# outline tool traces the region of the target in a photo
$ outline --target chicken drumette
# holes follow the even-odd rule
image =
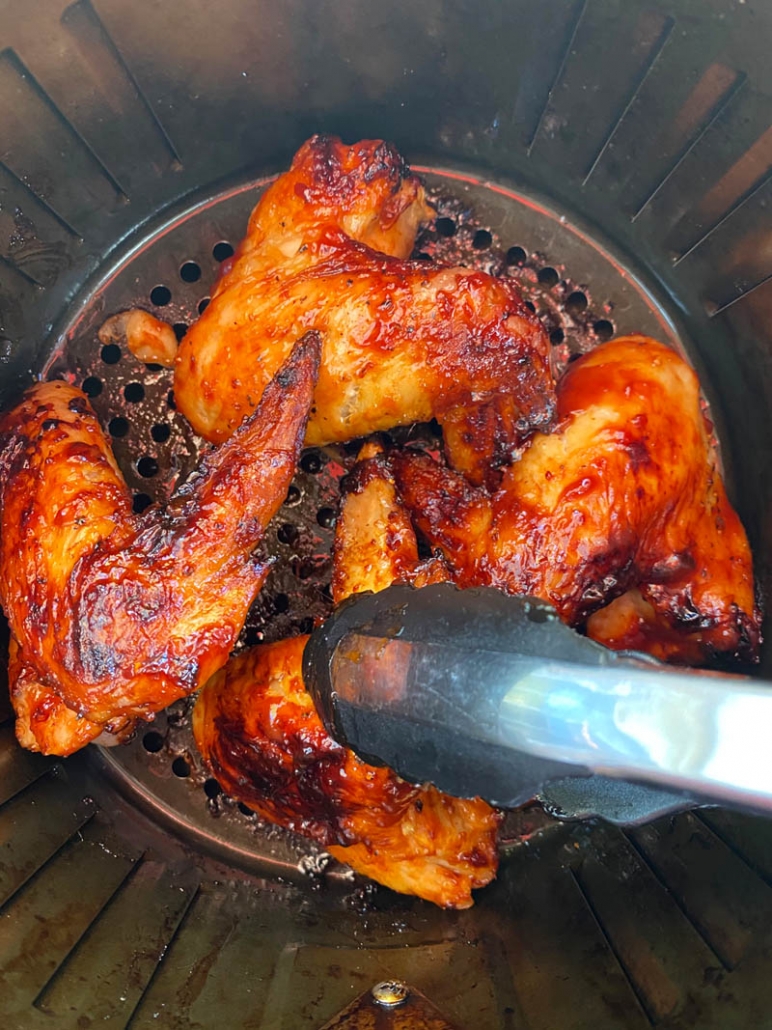
[[[307,636],[252,648],[233,659],[205,685],[194,710],[193,724],[197,747],[226,791],[271,821],[311,837],[357,871],[399,891],[418,895],[445,907],[464,908],[472,904],[471,890],[489,883],[497,869],[496,837],[499,815],[483,801],[454,799],[429,786],[410,785],[385,768],[369,766],[328,736],[302,683],[302,658]],[[439,562],[419,563],[415,536],[405,509],[399,504],[391,473],[372,445],[368,445],[337,525],[334,588],[337,601],[354,591],[383,589],[394,581],[426,582],[444,578]]]
[[[10,683],[19,739],[28,749],[67,755],[104,732],[121,735],[137,717],[146,718],[199,686],[226,661],[268,568],[251,554],[271,517],[285,498],[301,448],[319,363],[319,334],[308,333],[267,388],[257,411],[244,421],[231,439],[206,457],[199,471],[164,508],[152,507],[138,515],[132,513],[132,499],[106,439],[83,393],[62,381],[37,384],[0,422],[0,601],[11,627]]]
[[[252,409],[298,336],[307,329],[319,329],[324,339],[322,365],[307,431],[307,443],[317,445],[354,438],[399,425],[436,418],[443,426],[446,451],[453,465],[479,483],[487,469],[508,460],[525,433],[550,424],[555,409],[549,340],[539,321],[526,306],[514,281],[463,268],[440,268],[423,261],[408,261],[418,226],[432,215],[421,186],[393,147],[377,140],[346,146],[333,137],[315,136],[300,148],[289,170],[268,187],[251,215],[247,235],[213,290],[210,304],[182,341],[176,360],[174,388],[177,406],[198,433],[211,441],[224,441]],[[153,335],[138,322],[135,333],[125,313],[110,321],[104,332],[123,334],[146,354]],[[165,342],[155,360],[169,360]]]
[[[425,454],[395,453],[391,459],[401,495],[430,545],[440,551],[460,586],[490,585],[512,593],[533,594],[551,603],[566,622],[577,626],[589,617],[587,633],[610,647],[644,649],[658,657],[698,663],[720,653],[748,661],[757,658],[761,616],[755,604],[752,559],[743,526],[729,502],[708,437],[696,374],[675,351],[643,336],[630,336],[602,345],[570,365],[558,385],[558,428],[552,435],[536,434],[521,459],[506,469],[499,489],[492,493],[478,489]]]

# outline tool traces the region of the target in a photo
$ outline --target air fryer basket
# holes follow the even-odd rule
[[[83,384],[108,428],[138,506],[163,495],[194,464],[199,444],[174,411],[168,374],[101,347],[95,333],[104,316],[136,302],[182,327],[194,318],[220,263],[238,241],[261,180],[286,166],[298,144],[313,132],[390,139],[424,173],[443,220],[419,240],[419,250],[515,275],[547,324],[561,361],[616,331],[645,331],[684,347],[701,373],[734,499],[751,536],[762,592],[770,581],[772,277],[772,74],[768,60],[772,7],[761,0],[554,0],[549,5],[511,1],[229,0],[155,0],[0,0],[0,403],[5,406],[42,370]],[[10,716],[0,727],[0,1020],[3,1027],[266,1028],[384,1026],[514,1028],[772,1027],[772,982],[766,971],[772,932],[772,822],[707,808],[621,829],[599,819],[563,820],[537,805],[509,817],[500,876],[468,912],[452,913],[357,882],[305,844],[265,827],[223,795],[196,762],[183,703],[140,731],[128,747],[52,761],[18,749]],[[270,537],[283,562],[250,616],[247,642],[300,631],[330,603],[324,591],[337,479],[351,457],[345,450],[309,453]],[[407,1002],[390,1010],[373,986],[394,978],[408,986]],[[564,801],[573,811],[617,808],[597,792]]]

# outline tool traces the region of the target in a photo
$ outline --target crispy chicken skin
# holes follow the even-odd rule
[[[459,586],[490,585],[514,593],[531,593],[553,604],[565,621],[576,625],[627,591],[637,590],[589,620],[588,631],[594,638],[613,647],[639,647],[672,660],[697,663],[720,653],[748,661],[757,658],[760,636],[760,614],[755,604],[752,560],[745,532],[729,502],[710,446],[695,373],[674,350],[643,336],[628,336],[604,344],[573,363],[558,384],[558,429],[551,435],[537,434],[521,459],[506,470],[500,488],[492,494],[472,486],[425,455],[395,454],[392,463],[401,495],[431,545],[441,550]]]
[[[307,636],[249,649],[230,661],[204,688],[194,710],[193,727],[197,745],[220,783],[231,794],[269,820],[315,839],[337,858],[360,872],[402,893],[415,894],[444,907],[465,908],[472,904],[471,890],[489,883],[497,869],[496,834],[500,816],[483,801],[453,799],[432,787],[407,784],[387,768],[369,766],[328,736],[302,681],[302,658]],[[382,589],[396,579],[410,579],[428,572],[420,563],[409,519],[397,499],[392,477],[373,445],[366,445],[366,460],[343,505],[336,538],[336,594],[340,600],[350,590]]]
[[[211,304],[183,339],[176,359],[174,387],[177,406],[200,435],[217,443],[227,438],[258,400],[296,338],[307,328],[319,329],[324,339],[322,366],[307,431],[307,443],[317,445],[354,438],[398,425],[437,418],[444,427],[446,450],[453,465],[479,483],[489,468],[508,460],[525,432],[549,426],[555,409],[549,340],[538,319],[527,309],[514,282],[463,268],[439,268],[423,261],[407,261],[419,224],[431,216],[422,187],[393,147],[381,141],[363,141],[348,147],[332,136],[314,136],[299,149],[289,170],[267,188],[250,217],[246,238],[212,292]]]
[[[607,647],[617,650],[634,650],[648,653],[659,660],[689,665],[702,665],[711,654],[700,631],[690,632],[655,609],[642,595],[640,590],[632,589],[588,617],[585,629],[588,636]],[[756,655],[745,652],[740,657],[752,658]]]
[[[139,515],[132,514],[132,499],[102,431],[83,393],[63,382],[38,383],[0,422],[0,601],[11,628],[10,682],[19,739],[25,746],[48,753],[70,754],[105,730],[120,734],[138,717],[146,718],[199,686],[226,661],[268,568],[251,555],[271,517],[285,498],[301,447],[319,363],[319,334],[309,332],[265,392],[259,408],[226,444],[208,454],[197,474],[181,488],[166,508],[151,507]]]

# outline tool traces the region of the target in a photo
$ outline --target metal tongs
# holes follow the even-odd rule
[[[309,640],[304,655],[304,678],[329,733],[372,764],[388,764],[407,780],[432,783],[456,797],[480,796],[501,807],[516,806],[544,792],[548,785],[591,775],[653,786],[681,799],[681,806],[701,800],[726,802],[755,809],[772,811],[772,685],[746,676],[674,669],[639,653],[609,651],[562,624],[553,609],[537,599],[507,596],[491,589],[460,590],[447,583],[416,589],[402,585],[349,599]]]

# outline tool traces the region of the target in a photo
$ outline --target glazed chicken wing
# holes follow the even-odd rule
[[[259,407],[226,444],[207,455],[197,475],[181,488],[166,508],[151,507],[139,515],[132,514],[132,499],[102,431],[83,393],[63,382],[38,383],[0,423],[0,601],[11,628],[10,680],[19,738],[27,748],[67,755],[103,732],[122,733],[137,717],[146,718],[199,686],[226,661],[268,568],[251,555],[271,517],[285,498],[301,447],[319,362],[319,335],[309,332],[266,390]]]
[[[204,688],[194,709],[193,726],[198,748],[225,790],[269,820],[315,839],[334,856],[359,872],[401,892],[415,894],[445,907],[464,908],[472,904],[471,890],[489,883],[497,869],[496,833],[500,816],[483,801],[454,799],[433,788],[410,785],[385,768],[367,765],[327,735],[302,681],[302,658],[307,636],[248,649],[229,662]],[[338,600],[352,590],[383,589],[393,581],[442,576],[437,563],[420,566],[416,542],[406,511],[399,505],[390,471],[370,444],[345,503],[337,526],[335,588]]]
[[[382,445],[369,441],[360,450],[357,462],[346,482],[345,499],[336,527],[332,581],[331,585],[333,601],[337,604],[357,593],[382,591],[394,583],[410,583],[418,587],[450,578],[449,571],[440,556],[420,562],[416,537],[409,513],[399,498],[392,472]]]
[[[439,268],[422,261],[408,261],[419,224],[430,217],[423,190],[394,148],[380,141],[363,141],[350,147],[331,137],[315,136],[300,148],[289,170],[268,187],[251,215],[246,238],[213,290],[210,304],[184,337],[176,359],[174,387],[177,406],[198,433],[210,441],[224,441],[253,408],[297,337],[309,327],[323,332],[323,359],[306,440],[315,445],[346,440],[398,425],[435,418],[444,426],[446,451],[455,467],[480,482],[488,468],[508,460],[524,433],[550,424],[555,407],[549,341],[538,319],[527,309],[514,282],[463,268]],[[136,337],[144,349],[149,337],[138,328]]]
[[[490,585],[514,593],[535,595],[553,604],[565,621],[576,625],[610,602],[615,603],[589,620],[588,633],[611,647],[641,647],[661,657],[696,663],[718,653],[749,660],[758,656],[760,615],[755,605],[752,560],[745,532],[729,502],[710,446],[695,373],[676,352],[646,337],[632,336],[606,343],[573,363],[558,384],[558,430],[550,435],[537,434],[521,459],[506,470],[500,487],[493,495],[472,486],[425,455],[395,454],[393,463],[400,492],[429,543],[441,550],[459,586]]]

